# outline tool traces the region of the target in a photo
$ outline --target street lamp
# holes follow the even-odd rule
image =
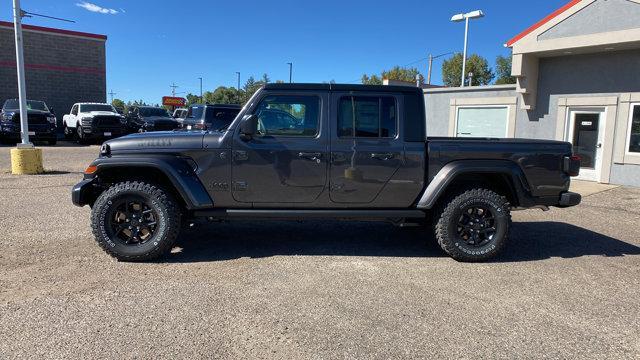
[[[289,65],[289,83],[292,83],[292,63],[290,62],[286,63]]]
[[[462,13],[454,15],[451,19],[452,22],[458,22],[465,21],[465,34],[464,41],[463,60],[461,78],[461,87],[464,87],[465,79],[466,64],[467,44],[469,23],[469,19],[472,19],[484,17],[484,13],[480,10],[470,12],[466,13]]]
[[[239,92],[240,88],[240,72],[236,72],[237,76],[237,89]]]
[[[200,102],[203,103],[204,103],[203,99],[202,84],[203,78],[201,77],[197,78],[200,80]]]

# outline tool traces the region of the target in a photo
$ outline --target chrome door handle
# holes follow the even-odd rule
[[[317,163],[321,163],[322,153],[318,152],[299,152],[298,155],[301,158],[316,162]]]
[[[601,148],[602,147],[602,143],[598,143],[596,146],[596,148]]]
[[[371,153],[371,158],[381,160],[389,160],[393,158],[395,154],[391,153]]]

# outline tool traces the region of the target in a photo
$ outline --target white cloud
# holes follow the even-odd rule
[[[117,10],[109,8],[104,8],[95,4],[83,1],[84,2],[76,3],[76,7],[77,6],[81,7],[89,11],[98,13],[107,14],[111,14],[111,15],[120,13]]]

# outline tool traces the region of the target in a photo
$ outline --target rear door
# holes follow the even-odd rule
[[[399,109],[403,98],[400,94],[380,93],[336,92],[331,95],[331,146],[330,183],[330,200],[337,203],[369,203],[375,200],[387,183],[402,164],[404,154],[403,143],[399,136]]]
[[[258,134],[248,141],[241,139],[238,132],[234,133],[232,175],[233,183],[232,193],[235,201],[255,203],[313,203],[323,191],[327,182],[328,156],[328,145],[326,128],[321,125],[326,123],[328,94],[320,91],[280,92],[265,91],[252,108],[248,109],[246,114],[255,114],[258,118]]]

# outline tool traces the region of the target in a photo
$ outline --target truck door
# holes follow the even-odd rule
[[[398,137],[399,121],[399,110],[402,96],[388,93],[380,94],[373,93],[343,92],[331,94],[331,130],[330,149],[331,153],[330,176],[330,200],[337,203],[369,203],[375,200],[403,162],[403,141]]]
[[[285,92],[264,91],[261,97],[248,109],[246,114],[255,114],[258,118],[258,134],[250,140],[241,139],[237,130],[233,137],[232,195],[236,201],[258,203],[310,203],[317,199],[323,191],[327,182],[328,160],[328,146],[326,125],[328,102],[328,93],[315,91]]]

